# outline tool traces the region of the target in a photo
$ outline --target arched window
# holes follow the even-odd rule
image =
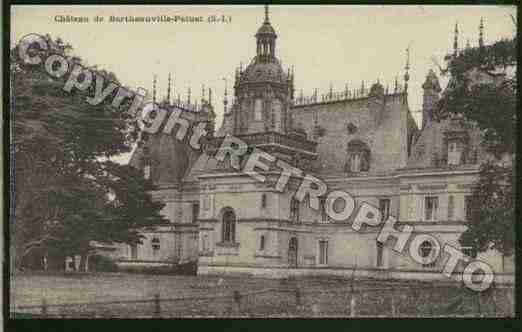
[[[227,242],[231,243],[235,242],[235,227],[236,219],[234,211],[231,209],[227,209],[223,214],[222,221],[223,225],[222,226],[222,238],[223,242]]]
[[[347,159],[345,167],[345,171],[349,173],[355,173],[368,171],[370,167],[370,150],[366,144],[359,140],[355,140],[348,143],[347,155]]]

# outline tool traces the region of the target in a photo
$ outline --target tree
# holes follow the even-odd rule
[[[480,169],[479,176],[472,191],[471,203],[472,201],[471,218],[467,224],[467,229],[461,236],[459,240],[462,246],[469,246],[478,252],[494,249],[509,257],[514,251],[515,222],[514,207],[515,183],[514,161],[517,113],[516,102],[517,82],[515,73],[517,62],[517,38],[500,40],[492,45],[466,49],[456,57],[449,55],[446,59],[448,65],[444,73],[450,76],[449,84],[440,101],[435,114],[439,120],[454,116],[462,117],[475,124],[482,130],[483,136],[482,145],[492,158],[483,161]]]
[[[115,242],[134,243],[140,239],[136,229],[146,223],[152,225],[165,222],[159,213],[163,205],[152,201],[148,191],[154,189],[151,182],[144,180],[140,171],[111,162],[110,158],[130,150],[137,137],[137,125],[132,116],[123,111],[129,106],[129,100],[116,109],[110,105],[111,98],[97,105],[86,103],[86,97],[94,95],[94,85],[85,91],[64,92],[63,88],[68,74],[59,79],[49,77],[42,66],[26,66],[18,57],[18,44],[11,52],[11,113],[12,139],[11,152],[14,177],[12,185],[14,214],[10,229],[15,265],[20,268],[23,258],[36,251],[55,251],[63,255],[86,254],[91,250],[92,241],[111,243]],[[73,69],[73,64],[83,62],[79,57],[69,55],[73,48],[59,39],[54,40],[49,36],[45,36],[52,52],[65,56]],[[113,73],[89,67],[105,77],[105,82],[119,82]],[[142,206],[138,214],[135,206]]]

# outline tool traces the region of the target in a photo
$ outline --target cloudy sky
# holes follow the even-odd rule
[[[264,6],[235,6],[13,6],[11,39],[13,44],[28,33],[49,33],[71,43],[77,53],[90,64],[95,64],[114,72],[125,85],[151,89],[153,73],[158,74],[158,96],[166,95],[168,71],[175,76],[175,93],[185,98],[190,85],[193,97],[200,98],[202,84],[213,89],[219,126],[223,109],[224,76],[232,86],[235,68],[242,62],[246,65],[255,54],[254,34],[263,21]],[[302,5],[298,6],[270,6],[270,21],[278,34],[277,55],[286,67],[294,64],[296,94],[303,90],[305,95],[311,95],[316,87],[322,93],[327,93],[331,84],[335,90],[343,91],[346,83],[352,88],[360,87],[363,79],[369,84],[377,80],[392,87],[397,74],[402,84],[407,46],[411,48],[411,58],[409,107],[413,111],[420,110],[422,102],[422,83],[429,68],[435,69],[434,60],[442,63],[443,56],[452,48],[454,25],[458,21],[460,33],[459,46],[464,48],[468,39],[472,46],[477,44],[480,17],[485,18],[485,44],[516,34],[516,28],[510,16],[517,14],[514,6],[324,6]],[[228,23],[108,23],[111,16],[147,16],[164,15],[197,16],[224,15],[232,20]],[[56,15],[66,15],[88,17],[89,23],[61,23],[56,21]],[[94,23],[95,15],[104,17],[104,23]]]

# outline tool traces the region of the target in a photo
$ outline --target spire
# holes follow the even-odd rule
[[[205,99],[205,86],[206,85],[202,84],[202,92],[201,103],[202,105]]]
[[[154,74],[153,79],[153,102],[155,105],[156,101],[156,90],[157,76],[158,75]]]
[[[479,31],[479,47],[483,47],[484,45],[484,41],[483,37],[484,37],[483,33],[484,27],[483,17],[482,16],[480,20]]]
[[[398,92],[398,77],[396,74],[395,78],[394,91],[394,93],[396,93]]]
[[[167,97],[167,101],[168,105],[171,105],[171,74],[169,71],[168,82]]]
[[[364,79],[363,81],[362,79],[361,88],[361,96],[364,95],[365,85]]]
[[[456,57],[458,54],[458,37],[459,33],[458,26],[458,22],[455,23],[454,38],[453,49],[454,53],[454,57]]]
[[[211,107],[212,105],[212,90],[210,87],[208,90],[208,103]]]
[[[187,98],[187,104],[190,105],[191,101],[191,89],[189,85],[188,89]]]
[[[268,5],[265,5],[265,19],[264,23],[269,23],[269,10]]]

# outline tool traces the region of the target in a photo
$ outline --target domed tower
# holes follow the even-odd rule
[[[269,20],[268,6],[265,6],[265,20],[255,35],[257,50],[256,55],[245,69],[241,68],[236,71],[236,78],[234,87],[235,97],[235,103],[234,108],[236,112],[234,119],[234,134],[238,135],[265,132],[288,133],[290,125],[289,112],[293,97],[293,74],[289,70],[285,73],[276,55],[276,45],[277,35]]]

